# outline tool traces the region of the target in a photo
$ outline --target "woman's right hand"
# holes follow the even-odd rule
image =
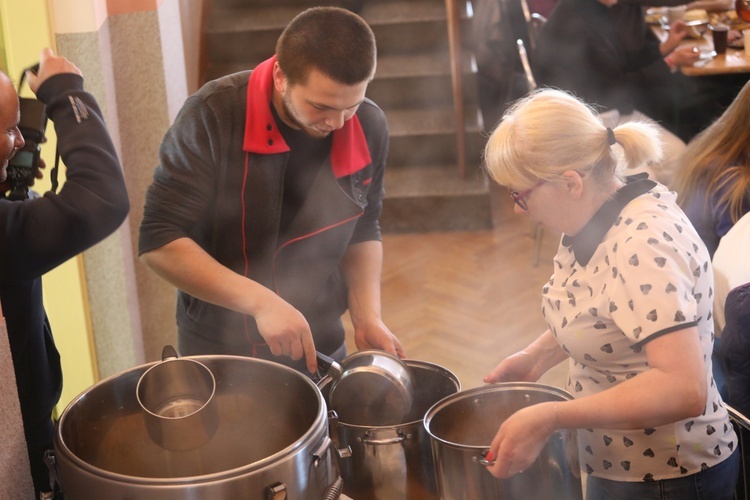
[[[503,360],[482,380],[486,383],[507,382],[515,381],[536,382],[539,377],[535,372],[536,360],[529,352],[521,350]]]

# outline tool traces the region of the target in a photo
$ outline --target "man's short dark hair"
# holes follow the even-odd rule
[[[362,18],[351,11],[334,7],[315,7],[304,11],[296,16],[285,29],[277,41],[276,50],[277,60],[281,69],[291,84],[304,83],[311,69],[314,68],[335,81],[347,85],[354,85],[368,81],[373,77],[376,64],[376,42],[372,30]]]

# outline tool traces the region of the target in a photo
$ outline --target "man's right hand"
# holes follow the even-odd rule
[[[260,333],[265,340],[274,356],[288,356],[295,360],[299,360],[304,356],[308,371],[312,373],[317,373],[317,355],[309,324],[303,315],[296,309],[277,295],[270,292],[258,308],[254,316]]]
[[[35,75],[32,71],[26,71],[26,79],[31,90],[36,94],[37,90],[45,80],[54,75],[64,73],[73,73],[78,75],[82,75],[81,70],[64,57],[54,55],[51,49],[47,48],[41,50],[40,57],[39,69]]]

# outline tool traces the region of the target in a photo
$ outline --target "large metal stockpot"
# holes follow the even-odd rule
[[[437,490],[429,437],[425,431],[422,420],[428,409],[438,401],[460,390],[460,383],[455,375],[443,367],[427,362],[412,360],[404,360],[411,373],[412,404],[410,410],[401,423],[393,425],[356,425],[337,419],[333,411],[330,420],[330,435],[339,450],[351,449],[351,454],[339,459],[339,466],[344,482],[343,492],[355,500],[428,500],[437,498]],[[320,385],[321,391],[327,400],[330,383],[323,381]]]
[[[60,484],[67,500],[129,499],[148,500],[285,499],[306,499],[339,498],[341,482],[332,459],[326,406],[319,388],[301,373],[280,364],[245,357],[216,355],[189,357],[207,366],[215,378],[216,388],[212,403],[218,415],[218,426],[209,441],[194,450],[179,451],[162,448],[150,437],[143,413],[136,396],[136,387],[142,375],[152,364],[136,367],[102,381],[76,398],[61,415],[55,435],[55,452]]]
[[[505,480],[497,479],[487,471],[485,456],[494,437],[501,424],[516,411],[535,404],[573,399],[570,393],[554,387],[535,383],[514,382],[497,384],[465,391],[445,398],[430,408],[424,418],[424,425],[430,437],[440,498],[447,500],[523,500],[532,499],[579,500],[583,498],[575,431],[557,430],[550,438],[535,462],[522,473]]]

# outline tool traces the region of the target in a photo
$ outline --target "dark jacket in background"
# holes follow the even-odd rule
[[[73,74],[60,74],[47,79],[38,90],[38,98],[46,104],[47,114],[55,126],[59,151],[66,166],[66,180],[59,194],[46,193],[43,197],[21,201],[0,200],[0,298],[6,320],[24,424],[27,430],[27,441],[32,445],[38,437],[28,435],[28,429],[47,421],[60,396],[62,381],[60,359],[43,305],[42,275],[100,241],[118,228],[128,213],[129,203],[120,164],[99,108],[93,96],[83,90],[83,78]]]
[[[745,416],[750,416],[750,283],[746,283],[731,290],[727,296],[725,307],[726,324],[722,332],[719,352],[724,362],[725,367],[727,396],[726,402]]]
[[[538,85],[558,88],[572,92],[587,102],[602,107],[602,111],[616,109],[622,114],[630,114],[635,108],[638,87],[637,70],[659,60],[658,41],[645,38],[642,8],[636,5],[621,5],[616,12],[595,0],[560,0],[540,33],[532,63]]]

